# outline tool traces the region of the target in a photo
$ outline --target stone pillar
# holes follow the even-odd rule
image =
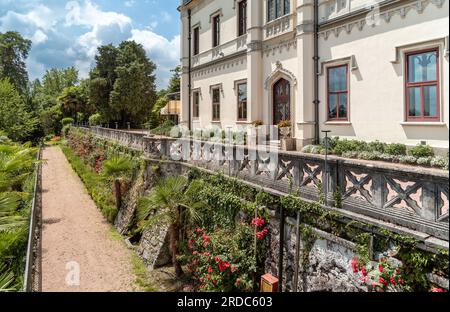
[[[250,0],[247,5],[248,19],[247,21],[248,25],[247,44],[248,48],[247,59],[247,74],[248,109],[248,121],[250,122],[262,119],[263,74],[262,41],[263,7],[263,1],[259,0]]]
[[[188,107],[189,99],[189,81],[188,64],[189,60],[188,51],[188,16],[187,9],[183,9],[181,12],[181,19],[182,23],[181,30],[181,63],[182,67],[181,84],[181,103],[180,124],[183,125],[188,126],[189,114],[189,105]]]
[[[297,149],[301,149],[304,146],[313,142],[314,138],[314,77],[315,79],[314,67],[314,0],[298,0],[297,5],[297,44],[298,74],[297,72],[298,81],[296,107],[296,117],[295,137],[297,140]]]

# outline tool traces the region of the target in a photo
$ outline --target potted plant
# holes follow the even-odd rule
[[[281,149],[286,151],[290,151],[295,150],[295,141],[292,137],[292,125],[290,121],[288,120],[283,120],[279,122],[278,126],[281,136]]]
[[[264,124],[262,120],[256,120],[252,122],[252,127],[250,135],[250,139],[247,141],[253,145],[258,145],[258,131],[259,127],[263,126]]]

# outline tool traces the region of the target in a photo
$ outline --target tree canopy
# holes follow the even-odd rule
[[[6,134],[10,138],[15,141],[26,141],[34,131],[38,121],[29,111],[28,113],[24,100],[11,82],[7,79],[0,79],[0,127]]]
[[[18,32],[11,31],[4,33],[0,33],[0,79],[4,78],[8,78],[18,92],[19,91],[22,95],[25,94],[28,88],[28,73],[27,73],[25,61],[31,48],[32,43],[30,40],[24,39]]]

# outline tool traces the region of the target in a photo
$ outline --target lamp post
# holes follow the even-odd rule
[[[324,173],[325,171],[325,176],[324,181],[325,179],[324,185],[325,201],[324,205],[328,206],[328,194],[329,180],[329,176],[328,157],[329,139],[328,134],[332,131],[328,130],[323,130],[322,133],[325,133],[325,139],[324,143],[325,147],[325,166]]]

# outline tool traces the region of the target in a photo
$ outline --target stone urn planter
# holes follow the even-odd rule
[[[263,124],[263,122],[259,120],[252,122],[252,126],[250,129],[248,137],[248,142],[247,140],[248,145],[253,146],[257,146],[259,143],[259,135],[260,131],[259,130]]]
[[[281,138],[280,140],[281,146],[281,150],[286,151],[294,151],[296,148],[295,144],[295,140],[292,136],[292,126],[290,121],[284,120],[286,121],[281,121],[278,125],[278,126],[280,133]]]

